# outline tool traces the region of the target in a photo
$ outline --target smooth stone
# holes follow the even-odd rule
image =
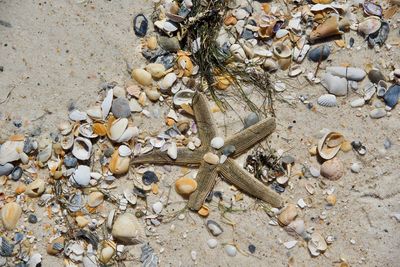
[[[369,80],[373,83],[377,84],[379,81],[384,80],[385,80],[385,78],[381,71],[376,69],[373,69],[369,71],[368,76]]]
[[[211,147],[216,148],[214,149],[219,149],[224,146],[224,139],[221,137],[214,137],[211,141]]]
[[[18,203],[14,202],[9,202],[2,207],[1,212],[1,216],[3,224],[6,230],[13,230],[16,226],[22,214],[22,209]]]
[[[320,46],[319,46],[310,50],[308,54],[308,58],[313,61],[316,62],[322,61],[327,59],[329,57],[330,53],[330,49],[328,45],[322,45]]]
[[[378,119],[383,117],[386,116],[386,112],[387,113],[385,109],[383,108],[375,108],[377,109],[373,109],[370,113],[370,117],[374,119]]]
[[[320,175],[320,170],[314,167],[310,167],[309,169],[310,173],[314,178],[318,178]]]
[[[223,155],[228,156],[232,154],[236,151],[236,149],[234,145],[227,145],[229,146],[225,146],[223,149]]]
[[[129,107],[129,102],[126,98],[122,97],[118,97],[120,98],[115,99],[112,104],[111,111],[116,118],[129,118],[131,114],[130,105]]]
[[[218,245],[218,241],[217,240],[212,238],[213,239],[209,239],[207,242],[208,247],[212,249],[213,249]]]
[[[142,180],[145,185],[151,185],[153,183],[157,183],[159,180],[156,174],[152,171],[147,171],[145,172],[144,172],[142,176]]]
[[[400,98],[400,85],[398,84],[394,84],[396,85],[392,85],[385,94],[384,97],[385,104],[391,109],[397,104]]]
[[[147,86],[151,85],[153,81],[150,73],[143,69],[133,69],[131,75],[134,80],[137,81],[140,85]]]
[[[90,167],[84,165],[80,165],[71,176],[70,178],[70,182],[74,184],[76,184],[80,186],[86,186],[89,184],[90,180]]]
[[[28,222],[32,224],[38,223],[37,222],[38,220],[36,215],[32,214],[31,213],[28,217]]]
[[[215,154],[211,152],[206,153],[203,157],[203,160],[208,163],[214,165],[218,164],[219,163],[219,159],[218,155]]]
[[[350,104],[352,108],[353,106],[353,108],[360,107],[364,106],[365,102],[364,98],[360,98],[353,100]]]
[[[119,216],[118,216],[112,228],[112,236],[117,240],[124,244],[134,244],[141,243],[144,239],[145,235],[144,230],[141,224],[136,217],[132,214],[128,213],[125,213]]]
[[[0,165],[0,176],[1,176],[5,175],[6,176],[10,174],[13,170],[14,169],[14,165],[10,163],[5,163],[4,165]]]
[[[256,115],[258,114],[253,112],[249,114],[244,120],[244,128],[247,128],[259,122],[260,120],[258,115]]]
[[[231,245],[226,245],[225,247],[225,251],[229,256],[233,257],[237,255],[237,250],[235,246]]]
[[[160,214],[163,209],[163,205],[162,203],[158,201],[159,202],[154,203],[152,206],[153,211],[157,214]]]
[[[165,68],[163,64],[155,63],[151,63],[146,66],[146,70],[151,74],[153,78],[158,79],[162,78],[165,74],[166,69]]]
[[[21,178],[23,171],[21,167],[18,166],[14,168],[10,176],[12,180],[17,181]]]
[[[151,89],[147,89],[146,88],[145,93],[148,99],[154,102],[159,100],[160,96],[161,96],[160,92],[156,91],[158,90]]]
[[[175,181],[175,188],[177,193],[188,196],[189,195],[197,189],[197,183],[194,179],[183,177],[181,177]]]
[[[21,151],[23,150],[24,142],[22,141],[7,141],[1,145],[0,150],[0,164],[3,165],[10,162],[16,161],[20,159],[20,153],[17,151]]]
[[[345,67],[336,66],[332,67],[327,67],[325,70],[333,75],[345,78],[349,80],[356,81],[360,81],[364,79],[366,75],[366,73],[363,69],[351,67]]]
[[[40,151],[37,156],[37,160],[43,163],[47,162],[50,158],[52,154],[52,144],[48,144],[45,148]]]
[[[30,197],[38,197],[44,193],[45,189],[45,183],[43,179],[38,178],[29,184],[28,185],[26,188],[25,194],[29,196]]]
[[[361,164],[357,163],[353,163],[351,166],[351,171],[354,173],[358,173],[360,172],[362,167]]]
[[[216,222],[212,220],[208,220],[206,223],[206,225],[208,229],[213,236],[219,236],[223,231],[222,227]]]
[[[335,158],[326,161],[322,164],[320,172],[322,176],[330,180],[335,181],[339,179],[343,176],[344,172],[343,164],[342,163],[339,159],[335,157]]]
[[[256,246],[252,244],[251,243],[248,247],[249,252],[252,254],[254,254],[256,250]]]
[[[158,42],[161,47],[165,50],[169,52],[176,52],[181,49],[180,44],[178,38],[174,37],[170,38],[171,37],[162,36],[158,36]]]

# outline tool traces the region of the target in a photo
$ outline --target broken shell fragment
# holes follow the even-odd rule
[[[211,141],[211,147],[216,148],[214,149],[219,149],[224,146],[224,139],[221,137],[214,137]]]
[[[285,58],[289,58],[292,54],[292,49],[288,46],[281,42],[279,42],[274,45],[273,50],[274,55],[278,57],[280,59]]]
[[[44,193],[45,189],[45,182],[41,179],[39,178],[35,180],[26,187],[25,194],[29,196],[30,197],[38,197]]]
[[[314,29],[311,33],[309,38],[311,42],[328,37],[343,34],[343,32],[339,30],[339,16],[333,14],[321,24]]]
[[[69,121],[63,121],[61,122],[57,125],[57,127],[58,129],[62,135],[68,135],[72,130],[72,126]]]
[[[175,82],[177,79],[177,77],[175,73],[169,73],[162,79],[163,80],[159,83],[160,89],[164,90],[168,90]]]
[[[183,105],[185,104],[190,105],[192,104],[192,100],[195,93],[194,91],[188,89],[184,89],[179,91],[174,95],[173,100],[174,105],[179,106]]]
[[[363,69],[351,67],[345,67],[336,66],[332,67],[327,67],[325,70],[333,75],[345,78],[349,80],[356,81],[360,81],[364,79],[366,75],[366,73]]]
[[[322,253],[327,249],[327,244],[325,240],[319,233],[315,232],[311,235],[311,239],[308,242],[308,248],[311,254],[311,255],[315,257],[320,255]]]
[[[100,192],[93,192],[89,194],[88,201],[88,206],[94,208],[100,205],[104,200],[104,195]]]
[[[278,222],[282,225],[286,226],[290,224],[297,216],[298,215],[296,205],[292,204],[288,204],[281,212],[278,216]]]
[[[101,106],[95,106],[91,108],[90,108],[86,111],[87,115],[92,119],[97,120],[101,120],[103,118],[103,114],[102,111]]]
[[[343,143],[344,139],[343,135],[339,133],[335,132],[328,132],[319,140],[318,145],[318,152],[321,158],[327,160],[331,159],[337,154],[340,149],[342,143]]]
[[[394,85],[392,85],[385,94],[383,98],[384,98],[385,104],[391,109],[397,104],[400,98],[400,85],[396,84]]]
[[[6,141],[1,145],[0,150],[0,165],[3,165],[10,162],[16,161],[20,159],[21,152],[23,151],[24,143],[23,141]]]
[[[119,216],[118,216],[112,228],[112,236],[117,240],[125,244],[135,244],[143,242],[145,237],[144,230],[136,217],[132,214],[128,213],[125,213]]]
[[[176,180],[175,185],[176,192],[179,194],[187,196],[189,195],[197,189],[197,182],[193,179],[183,177]]]
[[[330,93],[337,96],[343,96],[347,94],[347,82],[346,78],[342,78],[337,76],[335,76],[330,73],[326,73],[322,75],[321,79],[321,83],[329,92]]]
[[[358,32],[362,33],[363,35],[367,36],[376,32],[381,28],[382,23],[380,18],[375,16],[372,16],[368,17],[363,21],[359,24],[358,28]]]
[[[130,158],[128,157],[121,157],[118,152],[118,150],[116,150],[112,155],[110,160],[109,167],[110,171],[114,174],[121,175],[119,174],[124,174],[129,171]]]
[[[86,186],[89,184],[90,180],[90,167],[84,165],[80,165],[70,177],[69,179],[71,183],[80,186]]]
[[[339,179],[343,176],[344,172],[344,168],[342,163],[338,158],[334,158],[330,160],[324,162],[321,167],[321,171],[320,171],[322,176],[330,180],[335,181]]]
[[[1,217],[3,224],[7,231],[8,230],[13,230],[16,226],[22,214],[22,209],[18,203],[14,202],[9,202],[2,207],[1,212]]]
[[[92,150],[92,144],[90,140],[85,138],[79,137],[74,140],[73,150],[72,148],[72,153],[74,156],[75,157],[80,160],[87,160],[90,158]]]

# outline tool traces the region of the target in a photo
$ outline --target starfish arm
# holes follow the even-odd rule
[[[211,141],[216,135],[216,128],[209,106],[207,99],[205,95],[201,93],[197,93],[193,98],[193,109],[195,118],[197,125],[199,136],[203,146],[209,146]]]
[[[275,192],[262,183],[245,170],[238,165],[235,161],[231,159],[227,159],[224,163],[219,165],[218,170],[221,175],[230,183],[237,187],[239,189],[248,194],[265,201],[275,207],[283,207],[283,201],[280,195]]]
[[[265,138],[273,132],[276,126],[274,118],[268,118],[270,119],[265,119],[252,126],[241,131],[228,138],[225,142],[224,147],[232,144],[235,148],[235,152],[229,156],[235,157],[243,153]]]
[[[204,153],[200,150],[191,151],[191,150],[184,148],[178,148],[177,153],[177,157],[175,160],[168,156],[167,151],[154,150],[151,152],[132,159],[131,164],[134,165],[147,164],[162,165],[166,164],[173,165],[179,165],[183,166],[192,165],[196,165],[196,166],[200,165]]]
[[[218,175],[216,168],[217,165],[211,165],[203,161],[200,167],[196,177],[197,184],[198,186],[196,190],[190,195],[188,203],[188,207],[192,210],[199,210],[203,204],[208,195],[212,190],[216,182]]]

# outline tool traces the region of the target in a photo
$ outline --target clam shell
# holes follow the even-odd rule
[[[292,54],[292,49],[288,46],[281,42],[277,42],[273,47],[273,53],[279,58],[289,58]]]
[[[279,39],[284,37],[285,36],[289,34],[289,31],[285,29],[280,29],[276,32],[275,37]]]
[[[4,226],[6,230],[13,230],[16,226],[22,214],[22,208],[15,202],[9,202],[2,207],[1,212],[1,218]]]
[[[149,141],[152,146],[156,148],[161,148],[165,143],[165,139],[163,138],[158,137],[154,138],[150,138],[150,141]]]
[[[134,137],[138,136],[139,132],[138,128],[136,127],[128,127],[125,131],[116,141],[116,142],[120,143],[124,142],[128,142],[130,140]]]
[[[230,51],[237,60],[244,62],[247,58],[245,52],[242,47],[241,45],[237,44],[232,44],[230,48]]]
[[[290,77],[295,77],[301,74],[303,71],[300,65],[296,65],[292,66],[289,70],[288,75]]]
[[[281,212],[278,216],[278,222],[282,225],[286,226],[290,224],[297,216],[298,215],[296,205],[292,204],[288,204]]]
[[[102,114],[103,119],[105,119],[108,115],[111,109],[113,97],[113,91],[111,88],[107,93],[107,94],[104,100],[103,101],[101,106]]]
[[[92,150],[92,144],[90,140],[85,138],[79,137],[74,140],[74,142],[72,152],[72,153],[77,159],[82,160],[86,160],[90,158]]]
[[[335,76],[329,73],[325,73],[321,78],[321,83],[328,91],[330,93],[337,96],[343,96],[347,94],[347,82],[346,78],[342,78],[337,76]]]
[[[159,84],[160,88],[163,90],[168,90],[174,83],[177,79],[177,77],[175,73],[168,73],[162,80]]]
[[[311,235],[311,239],[308,242],[308,248],[312,256],[316,256],[320,255],[320,253],[325,251],[327,248],[327,244],[325,240],[319,233],[315,232]]]
[[[192,104],[192,100],[195,93],[195,92],[189,89],[183,89],[179,91],[174,95],[173,100],[174,105],[179,106],[183,105],[184,104],[190,105]]]
[[[90,167],[84,165],[80,165],[70,177],[70,179],[69,179],[72,184],[76,184],[80,186],[86,186],[89,184],[90,180]]]
[[[212,139],[210,144],[212,148],[219,149],[224,146],[224,139],[222,137],[218,137],[218,136]]]
[[[94,134],[101,136],[103,136],[107,135],[107,129],[105,125],[101,123],[94,123],[92,127]]]
[[[120,118],[116,120],[112,123],[112,124],[109,131],[109,138],[114,141],[118,140],[124,133],[128,126],[128,119],[126,118]]]
[[[110,160],[109,167],[110,171],[114,174],[118,174],[117,175],[121,174],[125,174],[129,170],[130,158],[128,157],[121,157],[118,152],[118,150],[116,150],[113,154]]]
[[[322,158],[326,160],[332,159],[338,152],[340,150],[340,146],[344,139],[343,135],[337,132],[328,132],[319,140],[317,150],[318,148],[318,152],[321,157]]]
[[[178,194],[185,195],[189,195],[197,189],[197,182],[193,179],[182,177],[175,181],[175,189]]]
[[[23,141],[6,141],[1,145],[0,150],[0,165],[3,165],[9,162],[12,162],[20,159],[20,153],[23,151],[24,143]]]
[[[381,28],[382,23],[380,18],[375,16],[371,16],[369,17],[368,17],[363,21],[359,24],[358,28],[358,32],[359,32],[367,36],[376,32]]]
[[[103,117],[102,108],[99,106],[95,106],[90,108],[86,111],[86,112],[89,117],[96,120],[101,120]]]
[[[127,146],[125,145],[121,145],[118,149],[118,151],[119,155],[123,157],[130,156],[132,154],[132,150]]]
[[[322,106],[327,107],[333,107],[337,105],[337,103],[336,96],[332,94],[325,94],[323,95],[322,95],[318,98],[317,103]]]
[[[107,217],[107,228],[111,230],[112,228],[113,222],[115,217],[116,209],[112,209]]]
[[[269,72],[272,72],[278,70],[279,66],[277,62],[275,60],[271,59],[266,59],[263,64],[264,69]]]
[[[103,203],[104,199],[104,195],[100,192],[93,192],[89,194],[88,199],[88,206],[94,208],[98,206],[102,203]]]
[[[330,180],[335,181],[339,179],[343,176],[344,172],[343,164],[341,162],[338,158],[334,158],[324,162],[321,167],[321,175],[326,178]]]
[[[115,222],[112,228],[112,236],[117,240],[124,244],[136,244],[144,241],[145,235],[143,227],[136,217],[132,214],[128,213],[123,213],[125,214],[120,215],[116,218]]]
[[[137,195],[133,193],[133,189],[132,188],[128,188],[126,189],[125,189],[123,193],[125,198],[130,204],[135,205],[137,202]]]
[[[208,163],[214,165],[218,164],[219,163],[219,159],[218,155],[215,154],[211,152],[208,152],[203,156],[203,160]]]
[[[167,155],[172,159],[176,159],[177,157],[177,147],[175,142],[172,142],[168,147],[167,151]]]
[[[140,85],[147,86],[151,85],[153,81],[152,79],[152,75],[147,71],[143,69],[134,69],[131,74],[132,78],[140,84]]]
[[[327,67],[325,70],[333,75],[345,78],[349,80],[356,81],[360,81],[364,79],[366,75],[366,73],[363,69],[351,67],[345,67],[336,66],[332,67]]]
[[[62,135],[66,135],[70,133],[72,130],[72,126],[69,121],[64,121],[60,122],[57,126],[58,129]]]
[[[80,134],[84,137],[89,138],[95,138],[99,136],[93,132],[93,129],[91,124],[89,123],[85,123],[80,126],[78,130]]]
[[[83,121],[87,119],[87,115],[86,112],[84,112],[74,109],[76,110],[71,111],[69,114],[69,118],[74,121]]]

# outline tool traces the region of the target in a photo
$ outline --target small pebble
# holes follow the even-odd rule
[[[235,246],[231,245],[226,245],[225,247],[225,251],[229,256],[233,257],[237,255],[237,250]]]
[[[143,173],[142,180],[145,185],[150,185],[154,183],[157,183],[159,180],[156,174],[152,171],[147,171]]]
[[[120,97],[116,99],[115,99],[112,103],[111,111],[116,118],[129,118],[131,114],[131,110],[129,105],[129,101],[125,98],[124,97]]]
[[[207,242],[208,247],[212,249],[213,249],[218,245],[218,241],[215,239],[209,239]]]
[[[21,178],[23,171],[21,167],[18,166],[14,168],[11,174],[11,179],[15,181],[17,181]]]
[[[354,173],[359,173],[361,169],[361,164],[357,163],[353,163],[351,166],[351,171]]]
[[[320,170],[312,166],[312,167],[309,168],[310,173],[314,178],[318,178],[320,175]]]
[[[37,223],[38,220],[36,215],[32,214],[31,213],[28,217],[28,222],[33,224]]]
[[[258,115],[256,115],[258,114],[253,112],[249,114],[244,120],[244,128],[247,128],[259,122],[259,120],[260,120]]]
[[[208,229],[212,235],[216,236],[220,235],[223,231],[222,227],[216,222],[212,220],[208,220],[206,224],[206,225]]]
[[[161,202],[157,202],[155,203],[154,203],[152,207],[153,211],[157,214],[160,214],[163,208],[163,204]]]
[[[193,261],[196,261],[197,257],[197,252],[193,250],[191,252],[191,257]]]
[[[248,247],[249,252],[252,254],[254,254],[256,250],[256,246],[252,244],[251,243]]]
[[[215,148],[216,149],[221,149],[219,148],[223,147],[224,143],[224,139],[221,137],[214,137],[211,141],[211,147]]]
[[[77,166],[78,162],[78,160],[74,157],[71,155],[69,155],[64,158],[64,165],[68,168],[73,168]]]

